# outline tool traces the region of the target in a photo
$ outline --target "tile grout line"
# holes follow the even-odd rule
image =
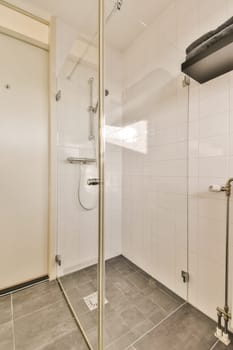
[[[130,349],[132,346],[134,350],[135,349],[134,345],[148,334],[154,330],[155,329],[159,327],[160,325],[174,314],[180,310],[181,308],[187,304],[187,302],[185,302],[182,304],[170,313],[158,323],[142,335],[138,338],[132,343],[125,348],[125,350],[130,350]]]
[[[14,321],[14,317],[13,302],[13,295],[11,292],[11,307],[12,323],[12,328],[13,344],[13,350],[16,350],[15,335]]]
[[[214,350],[220,341],[218,339],[209,350]]]
[[[15,321],[17,321],[29,316],[30,316],[35,313],[37,313],[41,311],[43,311],[47,309],[52,305],[55,305],[61,302],[62,301],[59,301],[55,302],[40,308],[34,311],[32,311],[28,313],[24,314],[21,316],[15,318]]]
[[[34,311],[32,311],[22,315],[23,316],[19,316],[15,318],[15,321],[17,321],[29,316],[35,313],[37,313],[41,311],[43,311],[47,309],[53,305],[55,305],[63,302],[63,299],[60,300],[52,303],[51,303],[38,309]]]

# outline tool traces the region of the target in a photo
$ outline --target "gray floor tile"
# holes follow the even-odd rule
[[[97,279],[97,266],[95,265],[88,267],[83,270],[89,277],[92,281],[96,279]]]
[[[118,301],[119,298],[124,296],[123,292],[117,288],[111,283],[110,285],[107,281],[106,286],[106,296],[109,301],[114,302],[114,301]]]
[[[138,337],[136,338],[138,338],[150,330],[154,327],[154,323],[149,320],[147,320],[147,319],[143,321],[135,327],[133,329],[134,334]]]
[[[106,347],[106,350],[119,350],[118,345],[116,343],[112,343],[112,344]]]
[[[128,280],[135,286],[139,289],[144,289],[148,286],[149,280],[149,279],[145,277],[145,275],[140,272],[136,272],[132,274],[131,273],[128,277]]]
[[[133,297],[132,301],[134,304],[138,309],[144,316],[148,316],[152,314],[158,307],[157,305],[153,303],[151,299],[141,294],[134,297]]]
[[[132,298],[130,294],[126,295],[123,295],[118,298],[118,300],[114,300],[114,301],[110,299],[110,304],[113,308],[114,309],[119,313],[120,313],[126,309],[131,306],[134,306],[134,304],[132,300]]]
[[[126,276],[120,271],[115,269],[110,270],[106,271],[106,279],[108,284],[113,283],[119,283],[123,281],[121,280],[128,280]]]
[[[90,330],[94,328],[98,329],[97,328],[97,312],[95,311],[90,311],[86,313],[78,315],[79,318],[81,323],[85,330],[86,331]]]
[[[73,279],[73,274],[69,274],[59,278],[60,282],[61,282],[63,287],[66,291],[66,292],[70,290],[71,289],[76,288],[76,282],[74,278]]]
[[[111,259],[106,262],[106,271],[109,272],[114,269],[119,271],[122,275],[127,275],[130,273],[137,271],[138,269],[135,265],[131,264],[127,259],[122,256],[118,256],[118,257]]]
[[[0,325],[0,350],[12,350],[14,349],[13,344],[13,335],[12,322],[8,322]]]
[[[82,289],[83,285],[88,285],[92,284],[96,285],[97,275],[97,270],[96,266],[92,266],[79,271],[78,271],[62,277],[60,279],[66,291],[70,290],[71,289],[78,288]]]
[[[14,319],[21,317],[25,315],[39,310],[52,304],[63,300],[63,296],[58,285],[56,281],[51,281],[53,282],[48,282],[42,283],[38,285],[18,292],[13,295],[13,315]]]
[[[15,326],[15,332],[16,350],[33,350],[37,349],[39,344],[42,347],[50,344],[57,339],[61,337],[78,329],[65,302],[63,301],[51,305],[45,309],[40,310],[29,315],[15,320],[14,324]]]
[[[70,301],[72,306],[77,314],[78,315],[80,315],[86,313],[90,311],[83,298],[80,298],[80,295],[76,287],[72,289],[67,291],[67,294],[69,298],[69,302]]]
[[[106,322],[107,320],[112,318],[118,315],[118,312],[112,307],[111,303],[109,303],[105,305],[105,318]]]
[[[218,343],[214,348],[214,350],[233,350],[233,337],[232,340],[231,344],[228,344],[230,345],[226,347],[222,342],[218,342]]]
[[[159,306],[169,313],[171,312],[181,305],[184,301],[184,300],[175,295],[169,294],[159,288],[154,288],[152,292],[148,296],[149,299],[155,304]]]
[[[82,285],[78,285],[76,286],[78,293],[81,297],[82,298],[87,296],[97,291],[97,287],[95,283],[91,282],[89,282],[87,283]]]
[[[73,278],[74,278],[76,284],[78,285],[82,285],[93,281],[93,279],[90,273],[87,273],[86,269],[84,269],[79,271],[78,271],[73,274]],[[96,275],[97,277],[97,274]]]
[[[144,318],[143,314],[134,306],[132,307],[126,308],[122,313],[121,311],[120,315],[124,321],[129,327],[129,328],[133,328],[137,325],[141,323]]]
[[[176,350],[180,349],[187,350],[207,350],[214,344],[215,338],[213,334],[214,322],[189,305],[185,305],[178,311],[171,316],[159,326],[153,330],[134,345],[135,350]]]
[[[129,281],[122,278],[118,281],[114,282],[115,287],[121,291],[123,293],[127,295],[131,295],[132,296],[138,293],[138,291],[133,284]]]
[[[40,349],[41,350],[88,350],[88,348],[79,330],[76,330],[64,336],[57,338],[55,341],[48,345]]]
[[[11,295],[7,296],[0,297],[0,326],[3,323],[8,322],[12,319],[11,306]]]
[[[137,337],[133,331],[130,331],[124,335],[116,340],[115,342],[110,345],[106,347],[106,350],[124,350],[130,345],[137,339]]]
[[[87,330],[86,333],[89,341],[93,348],[93,349],[97,349],[98,347],[97,338],[98,340],[98,335],[97,328],[92,328],[94,329]]]
[[[123,336],[130,331],[130,328],[124,320],[119,316],[115,316],[108,320],[105,325],[106,339],[106,344],[108,344],[119,338]]]
[[[150,321],[153,322],[154,325],[156,325],[165,318],[168,314],[168,312],[163,309],[159,307],[157,307],[157,308],[153,310],[153,311],[149,316]]]

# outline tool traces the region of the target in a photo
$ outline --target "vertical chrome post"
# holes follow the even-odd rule
[[[230,211],[230,203],[231,189],[231,185],[233,181],[233,178],[230,178],[227,182],[225,186],[221,186],[219,188],[217,185],[217,190],[220,191],[225,191],[227,197],[226,218],[226,230],[225,253],[225,299],[224,310],[217,306],[218,318],[218,323],[216,331],[215,336],[220,340],[227,346],[229,345],[231,341],[229,335],[228,324],[229,326],[229,321],[231,318],[231,314],[229,311],[228,297],[229,279],[229,233]],[[224,320],[224,326],[222,329],[222,317]],[[211,186],[212,190],[213,190],[214,186]]]
[[[225,301],[224,310],[227,314],[229,312],[228,299],[228,291],[229,285],[228,287],[229,279],[229,225],[230,201],[230,194],[231,193],[227,194],[227,201],[226,220],[226,236],[225,255]]]
[[[99,22],[98,59],[99,66],[98,73],[98,146],[98,162],[99,178],[100,182],[99,187],[99,196],[98,219],[98,350],[104,350],[104,316],[105,280],[105,269],[104,246],[104,179],[105,157],[105,114],[104,107],[105,85],[105,73],[104,75],[105,67],[105,0],[98,0],[99,12],[98,20]]]
[[[225,264],[225,301],[224,310],[227,314],[229,311],[228,299],[228,295],[229,271],[229,231],[230,211],[230,206],[231,186],[232,181],[233,183],[233,178],[230,178],[227,182],[224,188],[227,198],[226,218],[226,241]]]

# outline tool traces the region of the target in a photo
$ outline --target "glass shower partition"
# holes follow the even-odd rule
[[[73,41],[71,47],[59,72],[57,79],[57,90],[58,142],[57,146],[58,168],[58,233],[57,260],[58,265],[57,272],[59,283],[79,327],[84,336],[83,349],[103,349],[103,308],[98,307],[103,301],[103,276],[104,272],[103,255],[103,190],[104,158],[103,115],[104,88],[103,73],[103,49],[104,38],[103,34],[104,18],[103,1],[96,1],[90,10],[91,16],[86,22],[86,32],[90,32],[90,38],[83,37],[81,33],[68,32],[67,43]]]
[[[142,349],[151,347],[151,341],[140,343],[142,339],[170,314],[179,309],[187,299],[188,291],[188,129],[188,107],[189,89],[188,82],[180,71],[183,54],[175,40],[176,28],[168,30],[175,22],[170,20],[176,17],[175,7],[169,6],[164,1],[161,5],[147,1],[142,5],[138,2],[119,1],[117,12],[106,28],[106,86],[110,92],[106,104],[106,228],[105,232],[106,246],[106,298],[108,302],[105,309],[106,345],[110,349]],[[156,345],[156,335],[154,341]]]
[[[168,13],[175,17],[173,8],[161,7],[160,16],[156,16],[157,7],[152,8],[151,16],[137,4],[133,7],[122,0],[117,2],[99,0],[99,11],[96,5],[92,12],[96,14],[96,28],[91,27],[91,40],[77,36],[58,77],[58,121],[59,127],[58,150],[58,264],[58,276],[63,290],[91,349],[112,349],[129,348],[170,314],[181,307],[188,297],[188,175],[189,171],[188,152],[189,121],[188,116],[189,87],[179,68],[184,56],[177,43],[173,43],[167,35]]]

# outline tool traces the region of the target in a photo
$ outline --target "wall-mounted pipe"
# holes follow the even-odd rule
[[[231,320],[231,315],[229,311],[228,291],[229,289],[229,233],[230,211],[230,203],[231,189],[231,185],[233,181],[233,178],[230,178],[224,186],[218,185],[213,185],[209,186],[209,190],[213,192],[222,192],[222,191],[226,193],[227,200],[226,211],[226,230],[225,253],[225,299],[224,308],[217,307],[218,322],[216,331],[215,336],[222,341],[225,345],[229,345],[231,341],[229,337],[229,329],[228,329],[230,318]],[[222,318],[224,321],[224,325],[222,328]]]

